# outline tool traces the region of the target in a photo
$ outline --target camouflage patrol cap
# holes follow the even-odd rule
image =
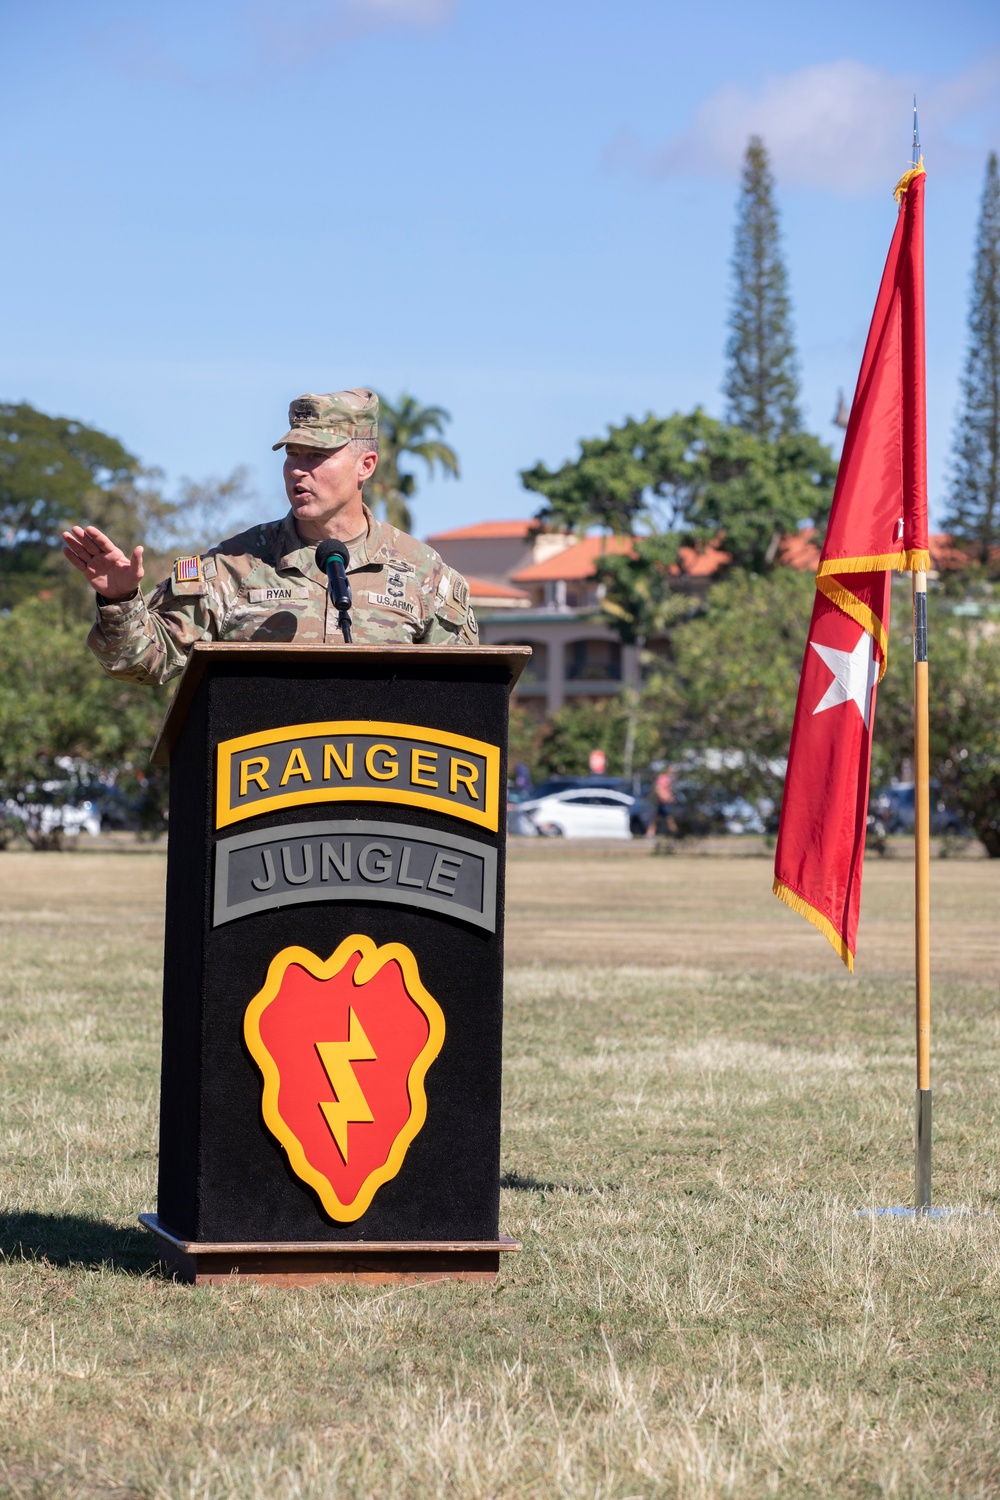
[[[335,451],[354,439],[378,439],[378,397],[373,391],[366,389],[351,389],[334,393],[302,395],[291,402],[288,413],[289,429],[283,437],[273,445],[273,450],[293,444]]]

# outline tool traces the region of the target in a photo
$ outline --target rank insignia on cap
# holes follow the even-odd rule
[[[195,582],[200,583],[203,576],[200,556],[196,555],[177,559],[174,565],[174,578],[177,583]]]

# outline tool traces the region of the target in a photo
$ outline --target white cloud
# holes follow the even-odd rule
[[[982,153],[954,136],[985,113],[996,122],[1000,100],[1000,57],[992,56],[973,68],[947,78],[925,81],[914,75],[895,75],[850,59],[810,66],[786,75],[771,75],[756,89],[724,85],[700,104],[689,127],[652,151],[645,151],[629,136],[620,137],[608,153],[610,161],[636,166],[655,175],[735,177],[750,134],[763,136],[776,173],[784,186],[824,186],[849,196],[882,189],[908,166],[909,123],[913,94],[917,95],[922,130],[932,145],[928,155],[937,169]]]
[[[255,0],[244,11],[251,33],[257,66],[291,72],[317,62],[332,50],[364,35],[403,28],[427,30],[445,22],[453,14],[454,0],[285,0],[279,17],[272,6]]]
[[[363,13],[368,12],[386,19],[424,26],[436,25],[448,18],[453,11],[453,0],[346,0],[350,7]]]
[[[281,16],[277,17],[272,5],[260,3],[246,5],[244,13],[252,25],[264,36],[284,35],[290,37],[296,32],[312,46],[322,46],[377,28],[411,27],[430,28],[447,20],[453,12],[455,0],[284,0]]]
[[[189,36],[163,16],[132,18],[90,32],[88,41],[104,62],[129,76],[200,91],[218,86],[253,90],[277,77],[323,63],[331,52],[366,35],[403,29],[429,30],[448,21],[458,0],[283,0],[280,15],[271,0],[232,0],[217,12],[210,40],[203,38],[195,49]]]

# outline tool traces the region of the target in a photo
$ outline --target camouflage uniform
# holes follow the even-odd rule
[[[177,559],[170,575],[147,599],[140,594],[114,603],[97,599],[97,618],[87,642],[107,674],[141,683],[166,683],[182,671],[191,645],[203,641],[344,645],[324,574],[315,566],[315,543],[302,543],[290,512],[281,520],[257,525],[197,557]],[[435,551],[365,510],[367,533],[350,543],[349,574],[353,593],[352,634],[356,643],[478,644],[478,630],[465,579],[447,567]],[[275,448],[288,442],[334,449],[356,436],[372,437],[376,430],[377,398],[367,391],[299,399],[290,406],[290,431]]]

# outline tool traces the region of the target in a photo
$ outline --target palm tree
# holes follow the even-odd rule
[[[431,475],[438,466],[445,475],[459,476],[459,461],[453,449],[439,438],[427,436],[432,433],[442,434],[451,414],[439,406],[425,407],[404,391],[395,404],[379,394],[379,462],[374,477],[368,486],[373,509],[379,510],[387,521],[405,530],[411,529],[412,517],[408,502],[416,488],[415,475],[400,468],[400,460],[408,456],[422,459]]]

